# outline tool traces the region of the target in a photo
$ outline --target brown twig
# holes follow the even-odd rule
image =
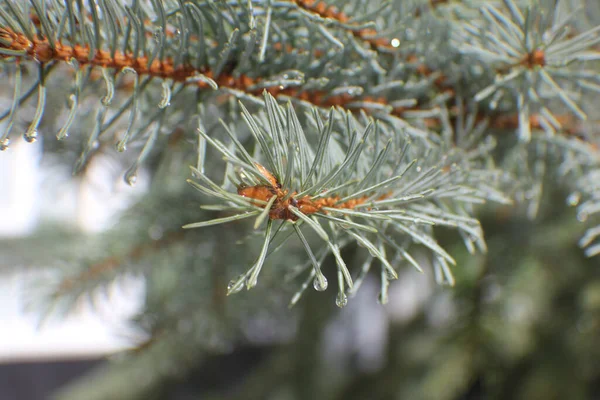
[[[35,37],[32,41],[23,34],[15,32],[6,27],[0,27],[0,36],[11,44],[0,46],[13,51],[23,52],[23,56],[44,64],[53,61],[68,61],[75,59],[82,66],[89,65],[120,70],[127,68],[133,69],[137,74],[155,77],[163,79],[168,78],[174,81],[197,85],[199,88],[206,89],[211,86],[206,81],[192,79],[199,74],[214,80],[218,86],[242,91],[254,95],[260,94],[263,89],[250,89],[254,87],[260,87],[261,79],[243,75],[235,76],[229,73],[223,73],[215,78],[212,71],[206,68],[197,69],[188,64],[174,65],[173,59],[167,58],[161,60],[155,59],[149,65],[147,56],[134,57],[132,53],[115,52],[114,57],[108,50],[95,50],[94,54],[90,54],[90,48],[78,45],[73,46],[56,43],[53,48],[46,38]],[[331,96],[325,91],[302,91],[295,88],[285,88],[276,85],[264,88],[274,96],[285,95],[309,102],[317,106],[324,107],[338,106],[343,107],[354,101],[372,102],[381,104],[385,104],[385,98],[358,97],[347,94]]]
[[[304,215],[308,215],[321,212],[324,207],[343,209],[353,209],[358,206],[363,204],[371,197],[367,195],[340,203],[341,198],[338,196],[325,197],[316,199],[307,195],[296,198],[296,191],[290,194],[288,190],[283,188],[275,176],[262,165],[255,163],[257,168],[270,185],[258,185],[247,187],[238,187],[238,195],[255,200],[259,200],[262,204],[254,204],[261,207],[263,202],[269,202],[272,197],[277,196],[269,211],[269,218],[273,220],[277,219],[297,221],[298,217],[290,211],[290,205],[298,208]],[[388,195],[385,194],[377,199],[380,200],[387,198]]]

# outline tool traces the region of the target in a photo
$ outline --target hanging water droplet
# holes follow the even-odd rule
[[[313,281],[313,285],[314,289],[321,292],[326,290],[328,286],[328,282],[325,276],[321,275],[321,277],[316,277]]]
[[[91,147],[92,149],[97,150],[100,146],[100,142],[97,140],[96,140],[92,143]]]
[[[23,136],[23,137],[28,143],[32,143],[36,141],[38,136],[38,131],[34,129],[34,130],[25,132]]]
[[[227,288],[228,294],[234,294],[240,292],[243,288],[244,287],[243,282],[244,275],[242,274],[236,278],[231,280],[228,284]]]
[[[137,181],[137,174],[138,173],[134,172],[130,174],[127,174],[125,177],[125,181],[128,185],[133,186],[134,186]]]
[[[587,212],[583,211],[582,211],[577,214],[577,218],[579,222],[584,222],[588,219],[589,215]]]
[[[421,172],[422,168],[421,166],[417,166],[416,168],[416,172]]]
[[[138,164],[137,160],[125,173],[123,179],[124,177],[124,181],[129,185],[132,186],[136,183],[137,179]]]
[[[6,139],[0,140],[0,151],[4,151],[4,150],[8,149],[8,148],[10,144],[10,139],[8,138],[4,138]]]
[[[336,305],[341,308],[347,305],[347,297],[345,293],[341,292],[339,292],[336,298]]]
[[[119,141],[116,145],[116,150],[119,152],[124,152],[126,150],[127,146],[125,141]]]
[[[567,198],[567,204],[570,206],[575,206],[579,204],[581,197],[581,193],[579,192],[572,192]]]

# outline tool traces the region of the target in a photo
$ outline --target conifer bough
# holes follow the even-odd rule
[[[281,107],[270,94],[265,93],[265,110],[256,118],[240,103],[243,117],[255,143],[248,148],[242,144],[235,132],[221,120],[228,141],[223,141],[199,128],[201,156],[190,183],[202,193],[222,200],[223,204],[206,208],[232,212],[231,216],[189,224],[184,228],[197,228],[255,217],[255,230],[266,224],[262,248],[256,262],[247,272],[231,282],[227,292],[232,293],[255,286],[264,263],[270,252],[278,250],[294,233],[303,245],[309,260],[306,282],[292,300],[293,305],[312,279],[316,290],[325,290],[328,285],[320,264],[329,253],[336,259],[338,287],[337,305],[346,305],[347,295],[355,292],[376,259],[381,265],[381,301],[386,302],[388,281],[397,278],[396,268],[402,264],[411,264],[421,271],[421,264],[409,253],[411,243],[419,244],[432,251],[436,273],[441,282],[454,283],[449,266],[455,261],[433,238],[432,226],[437,224],[452,227],[462,232],[467,241],[485,249],[479,222],[465,213],[469,204],[503,198],[489,186],[496,172],[479,170],[470,158],[457,149],[453,151],[432,145],[423,153],[423,143],[411,147],[409,137],[394,127],[366,118],[359,119],[345,111],[332,109],[325,122],[316,110],[305,118],[315,133],[307,135],[291,104]],[[223,185],[216,184],[205,171],[204,164],[206,143],[218,151],[227,163]],[[367,249],[369,261],[354,275],[341,255],[341,249],[352,242]],[[319,251],[313,252],[307,236],[314,236],[324,243]],[[454,203],[465,203],[467,207],[457,207]]]
[[[159,153],[168,123],[183,115],[206,117],[202,103],[216,103],[209,93],[217,90],[253,103],[264,89],[280,101],[290,99],[310,113],[298,119],[292,107],[280,107],[270,95],[265,98],[266,111],[241,111],[253,137],[254,145],[242,144],[235,127],[222,123],[228,139],[220,142],[216,132],[200,129],[200,155],[193,186],[225,203],[208,208],[234,211],[230,217],[187,225],[199,227],[256,216],[255,227],[267,225],[262,248],[252,269],[232,283],[230,292],[255,285],[265,259],[295,233],[307,252],[309,275],[302,288],[314,279],[319,290],[328,286],[319,266],[330,253],[338,262],[338,304],[344,304],[346,293],[355,291],[375,260],[381,264],[382,302],[386,298],[387,282],[401,261],[422,268],[409,251],[413,241],[432,251],[434,272],[440,281],[453,282],[448,266],[454,261],[436,241],[431,227],[436,224],[457,228],[469,250],[485,247],[473,206],[486,200],[507,201],[495,187],[500,173],[492,168],[491,140],[486,129],[518,132],[523,146],[530,140],[535,148],[540,133],[555,137],[547,142],[564,149],[578,144],[556,140],[565,133],[582,136],[582,125],[574,119],[586,120],[585,96],[600,91],[600,76],[595,65],[599,60],[600,27],[577,24],[577,12],[561,1],[515,1],[462,3],[429,0],[428,5],[444,7],[444,20],[424,12],[429,8],[418,2],[349,3],[308,0],[264,1],[82,1],[0,0],[0,58],[14,78],[12,103],[0,116],[7,126],[0,134],[0,151],[8,148],[10,133],[22,105],[37,93],[37,107],[24,136],[27,141],[35,141],[46,105],[48,78],[62,64],[71,64],[73,85],[67,97],[68,117],[56,136],[63,140],[82,114],[94,113],[93,129],[78,129],[88,134],[75,169],[80,171],[106,134],[127,112],[130,116],[116,146],[122,152],[130,142],[142,147],[124,179],[133,185],[138,168],[149,155]],[[582,216],[597,213],[597,186],[590,185],[597,169],[597,148],[586,146],[592,160],[569,169],[586,171],[585,179],[575,179],[577,191],[590,199],[580,204]],[[207,143],[223,155],[227,163],[224,186],[215,184],[204,170],[204,151]],[[361,270],[351,274],[339,251],[354,242],[370,250]],[[87,86],[97,93],[92,68],[99,68],[107,94],[85,110]],[[581,241],[589,255],[598,254],[598,228],[591,229]],[[539,183],[545,170],[544,151],[530,155]],[[314,254],[304,231],[315,233],[325,244]],[[332,106],[345,108],[335,109],[323,120],[324,108]],[[134,76],[127,87],[118,94],[119,84]],[[225,114],[239,111],[220,104]],[[528,159],[518,159],[526,167]]]

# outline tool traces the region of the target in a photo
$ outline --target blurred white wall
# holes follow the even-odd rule
[[[40,167],[43,142],[27,143],[19,137],[11,138],[10,148],[0,153],[0,241],[4,238],[25,237],[33,232],[43,219],[53,219],[78,228],[83,232],[98,232],[111,225],[117,212],[143,190],[147,181],[142,174],[133,188],[124,184],[122,178],[111,170],[109,161],[98,157],[87,171],[89,176],[77,183],[71,180],[66,170],[58,180],[65,184],[56,185],[56,169]],[[93,308],[84,302],[66,318],[55,318],[38,328],[39,314],[26,311],[25,298],[31,295],[28,283],[37,272],[26,265],[10,265],[7,271],[0,268],[0,362],[46,359],[85,358],[111,353],[129,346],[137,339],[125,321],[141,307],[144,290],[143,282],[138,279],[124,278],[113,284],[109,291],[110,295],[99,300]]]

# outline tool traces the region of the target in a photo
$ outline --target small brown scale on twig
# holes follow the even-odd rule
[[[534,68],[536,66],[544,67],[546,65],[545,54],[544,50],[540,49],[536,49],[528,53],[524,58],[521,63],[525,66],[530,69]]]

